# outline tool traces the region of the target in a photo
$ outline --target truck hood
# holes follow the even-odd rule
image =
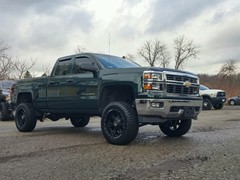
[[[221,93],[225,93],[225,91],[218,89],[211,89],[207,90],[200,90],[199,93],[201,95],[208,95],[212,97],[216,97],[219,92]]]
[[[189,74],[195,76],[196,76],[196,75],[190,72],[173,69],[167,68],[148,67],[138,67],[136,68],[127,68],[111,69],[105,69],[100,71],[100,72],[102,75],[113,74],[131,73],[143,73],[143,71],[160,71],[158,72],[169,71],[179,73]]]
[[[208,90],[200,90],[200,92],[207,93],[214,93],[221,92],[225,92],[225,91],[218,89],[210,89]]]

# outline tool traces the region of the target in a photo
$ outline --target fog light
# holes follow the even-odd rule
[[[151,105],[151,107],[156,108],[163,108],[164,107],[164,103],[162,102],[152,102]]]

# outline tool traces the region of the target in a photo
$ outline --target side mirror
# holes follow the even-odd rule
[[[99,69],[98,68],[95,64],[96,63],[92,63],[86,62],[87,63],[83,63],[80,65],[80,69],[87,71],[94,72],[95,72]]]

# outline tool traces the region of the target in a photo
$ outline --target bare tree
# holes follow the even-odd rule
[[[161,58],[160,63],[160,67],[161,67],[165,68],[169,66],[170,60],[171,58],[170,53],[167,48],[165,44],[164,43],[164,47],[163,45],[162,48],[160,56]]]
[[[32,76],[30,72],[28,71],[27,70],[24,74],[23,78],[25,79],[30,78],[32,78]]]
[[[84,46],[78,45],[76,49],[75,48],[75,52],[76,54],[83,53],[86,51],[86,48],[82,47]]]
[[[4,42],[0,42],[0,56],[2,56],[6,54],[6,52],[10,47],[4,44]]]
[[[200,46],[198,46],[195,44],[194,44],[193,40],[187,40],[183,34],[182,36],[178,37],[174,40],[175,56],[175,69],[183,68],[184,63],[189,59],[192,58],[196,58],[199,51]]]
[[[153,67],[157,64],[160,66],[167,67],[170,61],[170,55],[165,44],[156,39],[155,41],[146,41],[142,48],[138,50],[138,54],[143,57],[146,62],[148,62],[151,67]]]
[[[22,79],[24,75],[25,72],[26,74],[26,72],[31,70],[34,65],[36,64],[37,60],[38,59],[32,60],[34,59],[31,59],[31,63],[29,64],[28,65],[27,61],[19,58],[17,58],[15,62],[15,69],[17,76],[18,79]]]
[[[227,60],[221,67],[219,71],[218,76],[221,77],[221,81],[223,81],[225,77],[228,77],[236,75],[236,73],[237,67],[235,62],[237,61],[231,59],[229,60]]]
[[[10,77],[11,72],[14,71],[15,65],[12,59],[7,53],[7,51],[10,47],[6,45],[2,42],[0,42],[0,79],[9,79]]]
[[[43,75],[41,76],[46,76],[50,75],[51,69],[49,65],[43,65],[42,67],[43,71]]]

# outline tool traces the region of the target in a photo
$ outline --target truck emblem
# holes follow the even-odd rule
[[[189,86],[190,88],[191,84],[189,81],[185,81],[183,84],[184,86],[188,88]]]

